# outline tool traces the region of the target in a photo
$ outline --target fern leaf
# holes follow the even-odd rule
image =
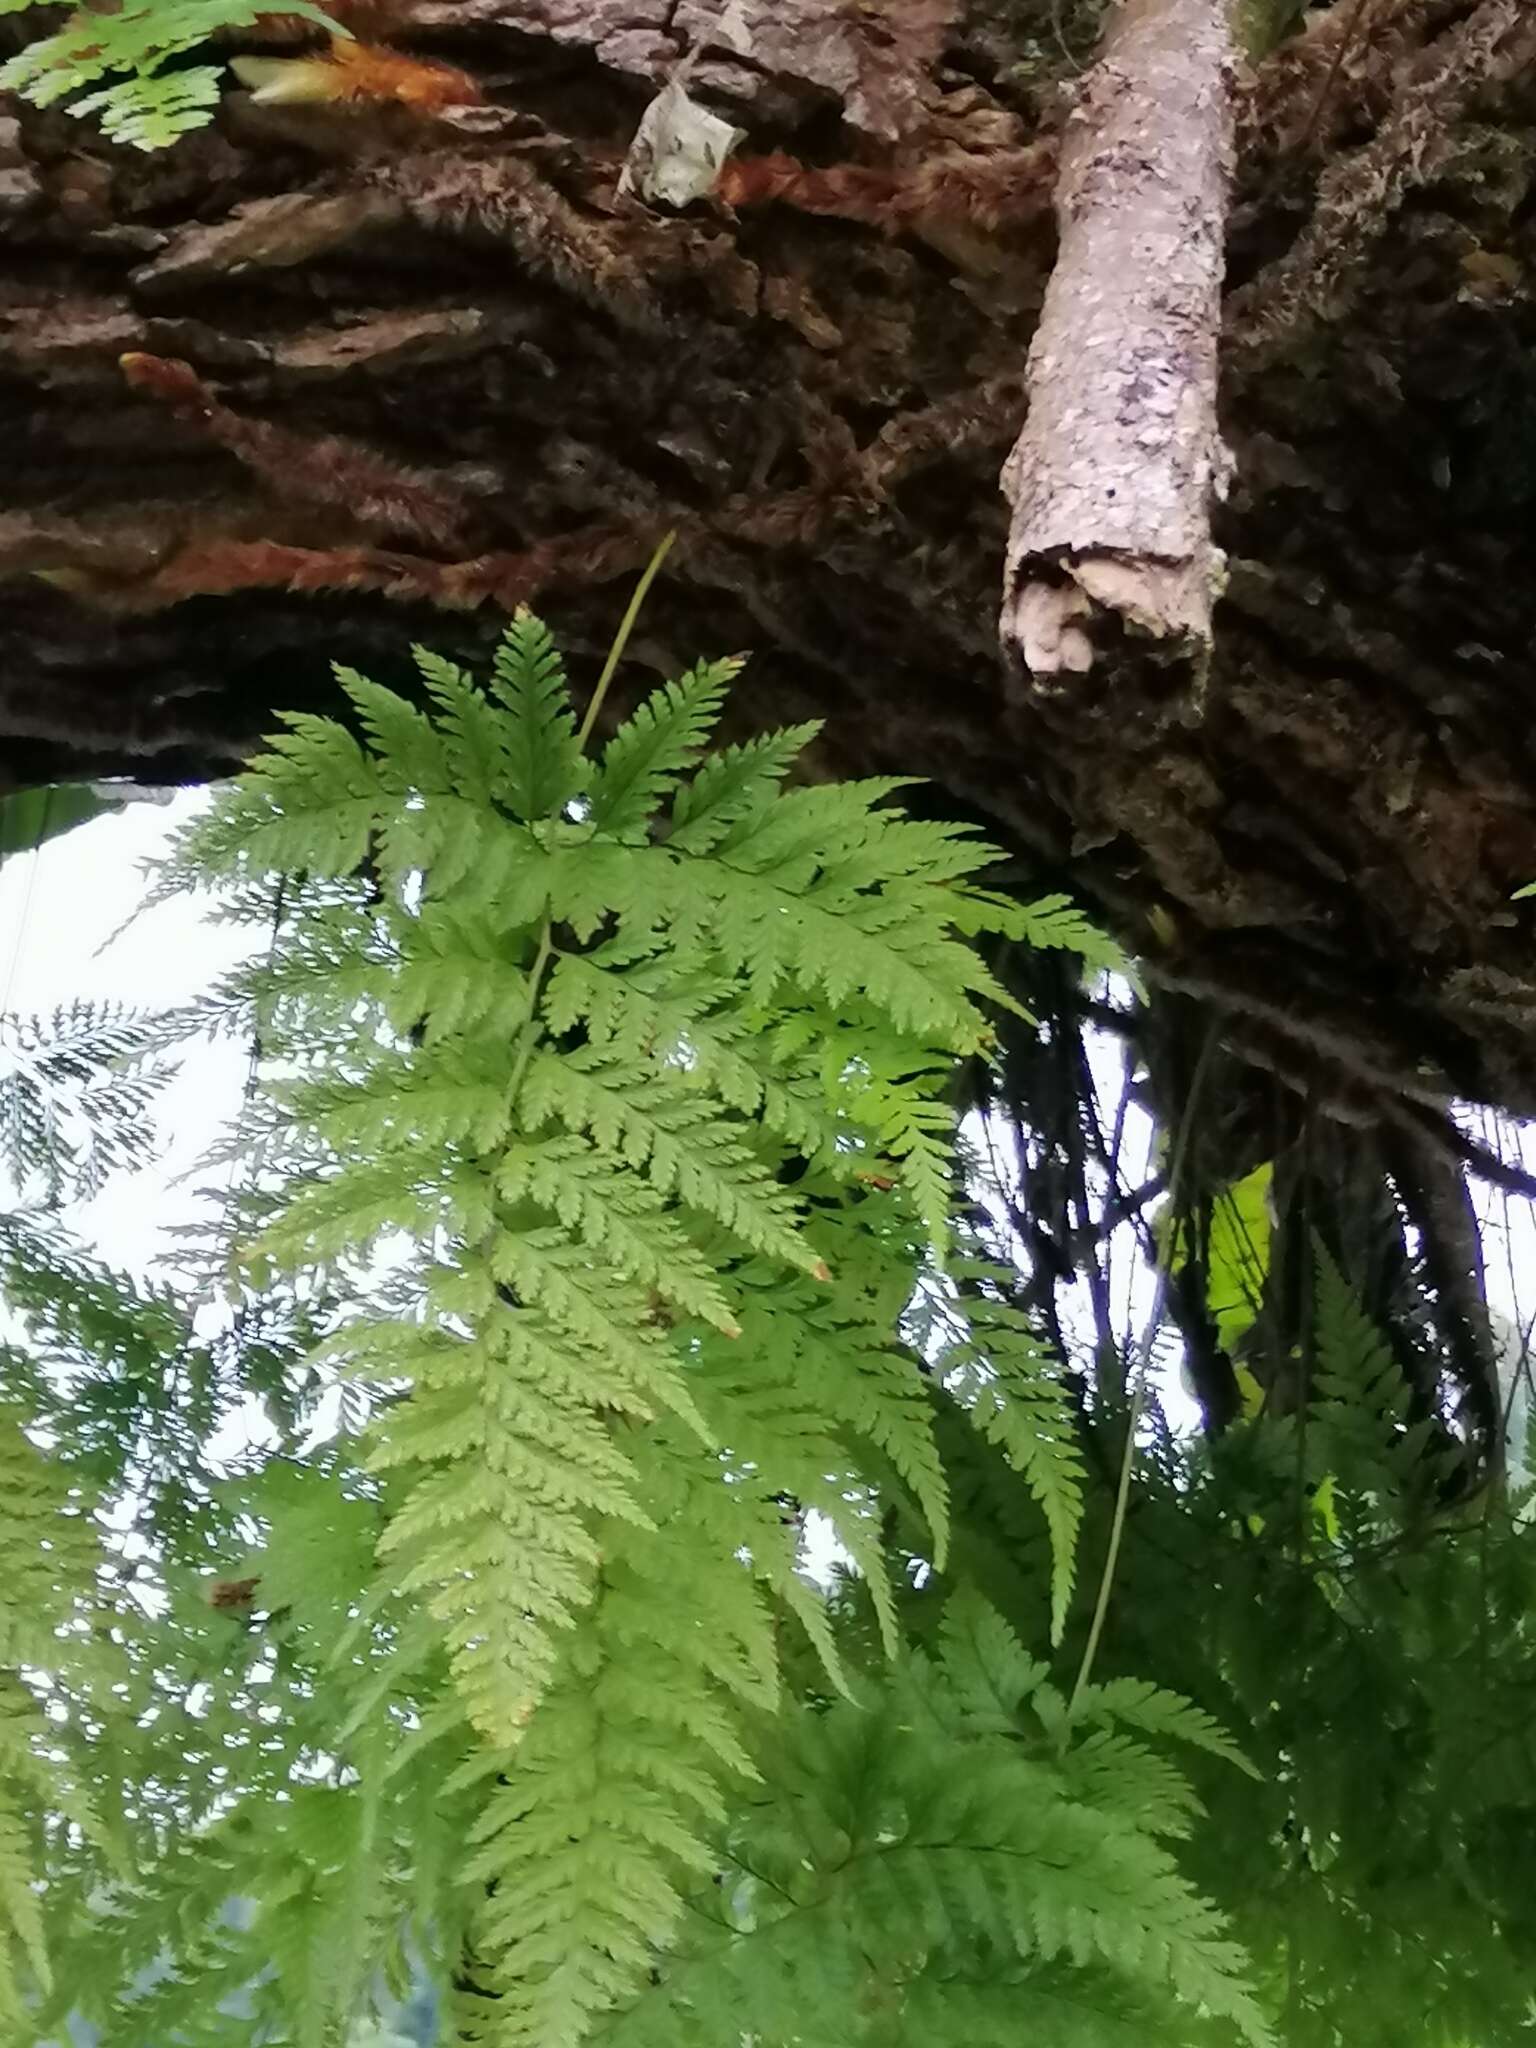
[[[917,1664],[859,1710],[837,1708],[785,1722],[760,1761],[773,1791],[743,1813],[730,1837],[731,1868],[713,1900],[702,1898],[678,1956],[659,1970],[659,1982],[598,2035],[626,2048],[723,2038],[732,2014],[770,2014],[770,2038],[833,2042],[861,2038],[872,2000],[881,2017],[880,2038],[905,2038],[905,2026],[932,2006],[907,2007],[913,1984],[962,1972],[976,1989],[1033,1987],[1112,2012],[1142,2006],[1164,2018],[1169,2048],[1186,2036],[1196,2010],[1227,2020],[1254,2045],[1267,2040],[1265,2023],[1243,1979],[1243,1957],[1149,1831],[1081,1801],[1052,1765],[1026,1756],[1003,1702],[1032,1674],[992,1624],[984,1668],[956,1692]],[[970,1650],[951,1637],[949,1655],[971,1670]]]
[[[541,1708],[477,1831],[471,1872],[492,1887],[477,1930],[477,1947],[493,1961],[492,1980],[501,1997],[498,2038],[532,2048],[576,2048],[594,2019],[627,1995],[680,1915],[682,1881],[711,1867],[701,1827],[723,1815],[720,1776],[750,1772],[750,1760],[732,1728],[727,1703],[734,1692],[744,1701],[763,1696],[752,1671],[766,1660],[765,1619],[751,1610],[743,1572],[693,1569],[679,1582],[677,1553],[659,1537],[627,1546],[624,1564],[611,1569],[574,1650],[571,1682]]]
[[[1056,894],[1023,905],[1010,898],[987,899],[989,909],[1007,923],[1009,936],[1038,948],[1074,952],[1091,968],[1123,977],[1135,983],[1137,976],[1122,949],[1096,926],[1068,896]]]
[[[617,1068],[595,1055],[580,1052],[560,1058],[540,1050],[528,1063],[519,1108],[534,1131],[556,1117],[571,1130],[586,1133],[605,1154],[646,1175],[663,1195],[676,1194],[693,1209],[712,1218],[753,1247],[810,1273],[819,1270],[820,1260],[795,1229],[793,1198],[753,1171],[753,1155],[736,1127],[709,1111],[687,1085],[648,1065]]]
[[[511,716],[504,729],[502,781],[508,803],[515,816],[527,822],[556,817],[583,791],[589,770],[578,741],[563,663],[545,626],[525,610],[509,625],[495,654],[491,693]]]
[[[701,665],[650,695],[606,746],[591,784],[589,818],[595,829],[623,843],[644,839],[655,811],[683,772],[697,762],[719,717],[727,690],[743,664],[738,658]]]
[[[1319,1244],[1316,1253],[1317,1289],[1316,1330],[1317,1356],[1315,1382],[1318,1390],[1343,1410],[1356,1409],[1394,1418],[1406,1407],[1406,1395],[1389,1346],[1381,1330],[1366,1313],[1326,1249]]]
[[[757,818],[778,792],[792,765],[821,731],[821,721],[813,721],[765,735],[744,744],[729,747],[706,759],[692,777],[680,785],[673,796],[667,842],[678,850],[697,855],[712,852],[726,833],[746,819]]]
[[[469,1717],[490,1742],[515,1745],[557,1666],[555,1638],[594,1597],[601,1554],[589,1520],[594,1513],[644,1525],[628,1465],[598,1416],[559,1400],[561,1347],[538,1343],[537,1317],[501,1318],[493,1337],[473,1343],[424,1337],[415,1353],[414,1399],[382,1428],[370,1459],[374,1470],[419,1467],[421,1472],[383,1534],[379,1547],[399,1594],[421,1593],[439,1624]]]
[[[438,726],[422,711],[395,692],[373,682],[352,669],[338,663],[334,670],[337,682],[356,711],[375,760],[378,787],[396,798],[443,793],[453,789],[447,754]]]
[[[450,786],[479,808],[488,807],[503,796],[502,774],[508,731],[506,719],[460,666],[418,645],[412,648],[413,659],[436,709],[437,722],[444,741]],[[504,792],[510,802],[512,791]]]
[[[1084,1688],[1079,1695],[1075,1719],[1112,1721],[1157,1736],[1197,1748],[1232,1764],[1254,1779],[1260,1775],[1210,1715],[1186,1700],[1142,1679],[1120,1678]]]
[[[0,1945],[0,2009],[19,2019],[24,2002],[13,1956],[18,1951],[37,1988],[45,1994],[51,1988],[52,1976],[39,1895],[35,1887],[33,1846],[30,1833],[3,1790],[0,1790],[0,1928],[6,1938]]]
[[[616,1270],[683,1314],[695,1315],[730,1336],[739,1329],[712,1267],[680,1225],[651,1199],[642,1185],[614,1174],[610,1163],[575,1140],[557,1140],[510,1145],[501,1154],[495,1170],[497,1192],[507,1202],[531,1201],[582,1237],[596,1255],[611,1257]]]
[[[940,1366],[946,1387],[966,1410],[979,1433],[1000,1449],[1023,1478],[1044,1514],[1052,1541],[1051,1640],[1061,1641],[1074,1583],[1077,1539],[1082,1517],[1085,1473],[1077,1432],[1077,1418],[1056,1362],[1043,1348],[1023,1316],[997,1302],[976,1302],[969,1306],[974,1339],[944,1354]]]
[[[735,663],[707,665],[653,695],[589,768],[554,643],[526,614],[503,637],[488,694],[454,666],[418,653],[428,708],[344,674],[363,739],[300,716],[177,851],[178,880],[231,879],[247,917],[281,876],[284,909],[272,958],[226,991],[277,1064],[260,1121],[262,1174],[287,1174],[253,1253],[368,1294],[310,1356],[311,1368],[371,1412],[358,1485],[283,1503],[281,1484],[244,1499],[263,1535],[237,1584],[267,1582],[299,1661],[288,1770],[345,1732],[362,1747],[393,1712],[411,1727],[409,1754],[459,1742],[447,1792],[481,1808],[465,1870],[439,1886],[423,1924],[468,1930],[496,1990],[494,2036],[562,2048],[623,2002],[679,1928],[683,1890],[715,1864],[729,1785],[750,1779],[749,1727],[775,1706],[778,1622],[796,1615],[833,1687],[854,1688],[833,1608],[800,1574],[803,1515],[824,1514],[863,1581],[858,1655],[900,1650],[885,1515],[911,1499],[943,1556],[950,1508],[930,1389],[901,1333],[915,1258],[947,1228],[952,1059],[985,1043],[988,974],[962,935],[991,916],[968,879],[997,857],[968,830],[906,819],[886,806],[895,782],[780,791],[806,728],[701,760]],[[299,1829],[272,1844],[273,2023],[326,2038],[337,1994],[383,1941],[372,1885],[304,1862]],[[1052,1519],[1064,1603],[1075,1496],[1059,1410],[1027,1374],[1015,1451]],[[391,1773],[368,1764],[356,1806],[370,1840],[389,1825]],[[363,1280],[358,1260],[393,1231],[409,1238],[387,1283]],[[352,1599],[344,1591],[376,1522],[378,1566]],[[167,2039],[194,2024],[168,1991],[153,2013]],[[1007,1329],[977,1384],[1008,1387]],[[987,1891],[989,1925],[1021,1927]]]
[[[1017,1637],[992,1607],[972,1592],[952,1598],[946,1604],[940,1635],[942,1671],[964,1726],[975,1733],[1017,1735],[1021,1709],[1047,1676],[1047,1667],[1025,1653]]]

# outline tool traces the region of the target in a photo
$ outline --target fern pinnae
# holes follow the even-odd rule
[[[1075,1578],[1077,1538],[1082,1520],[1086,1470],[1078,1441],[1076,1416],[1054,1361],[1023,1316],[1004,1302],[979,1294],[956,1303],[947,1319],[950,1339],[939,1353],[936,1368],[949,1393],[967,1410],[978,1433],[999,1447],[1030,1488],[1045,1518],[1051,1541],[1051,1641],[1062,1639]],[[1002,1277],[973,1262],[971,1280]]]
[[[891,1497],[916,1499],[941,1558],[950,1510],[929,1388],[899,1333],[914,1260],[947,1231],[951,1062],[988,1038],[975,993],[988,983],[961,931],[984,922],[968,880],[994,857],[969,831],[906,821],[888,807],[896,779],[782,792],[805,728],[706,756],[733,663],[710,663],[658,690],[590,756],[618,644],[579,723],[549,634],[524,614],[504,634],[488,695],[452,666],[418,652],[427,709],[347,675],[360,738],[303,722],[182,847],[179,866],[255,891],[274,868],[300,875],[269,985],[275,1056],[298,1055],[310,1020],[325,1018],[326,1057],[281,1090],[293,1165],[304,1164],[265,1240],[294,1262],[353,1258],[392,1225],[416,1239],[400,1323],[363,1308],[328,1343],[329,1360],[379,1395],[363,1454],[385,1506],[368,1624],[398,1633],[413,1712],[497,1757],[469,1864],[476,1945],[497,1987],[497,2042],[565,2048],[633,1990],[679,1925],[684,1886],[711,1866],[731,1784],[754,1768],[748,1728],[777,1701],[779,1619],[797,1614],[833,1686],[848,1684],[827,1607],[799,1573],[802,1509],[824,1512],[867,1582],[866,1640],[896,1655],[901,1631],[882,1518]]]
[[[564,666],[547,628],[528,611],[517,613],[494,654],[490,693],[510,716],[503,724],[503,801],[516,817],[529,821],[560,815],[585,787],[589,769],[571,708]]]
[[[693,775],[678,784],[673,793],[666,832],[667,844],[679,851],[699,856],[714,851],[728,831],[756,817],[775,800],[792,766],[821,732],[821,721],[810,721],[722,749],[704,760]]]
[[[682,773],[698,761],[718,720],[730,684],[744,664],[739,657],[700,665],[677,681],[667,683],[644,700],[605,748],[591,782],[588,800],[590,821],[596,829],[622,842],[647,838],[659,803],[674,790]]]
[[[1074,1715],[1088,1722],[1106,1721],[1199,1749],[1232,1765],[1254,1779],[1261,1775],[1210,1715],[1183,1698],[1142,1679],[1120,1678],[1086,1686],[1079,1696]]]
[[[489,809],[502,795],[507,726],[487,695],[461,666],[417,644],[411,648],[413,661],[435,709],[436,722],[442,736],[451,787],[479,810]]]
[[[186,131],[206,124],[217,105],[223,76],[221,67],[207,63],[162,70],[168,61],[205,45],[218,32],[251,27],[268,9],[262,0],[134,0],[103,20],[75,15],[53,34],[29,43],[0,66],[0,89],[43,107],[64,101],[73,115],[95,115],[107,139],[142,150],[162,149]],[[337,35],[351,35],[307,0],[295,0],[294,14]],[[11,0],[5,11],[16,12],[18,0]]]
[[[348,702],[352,705],[371,754],[380,789],[397,798],[425,797],[456,794],[448,750],[439,724],[418,706],[391,689],[378,684],[346,665],[336,664],[333,673]]]
[[[518,1102],[532,1130],[554,1121],[588,1136],[600,1152],[649,1179],[663,1198],[675,1194],[696,1211],[721,1223],[755,1250],[774,1253],[788,1264],[815,1272],[821,1262],[796,1229],[794,1200],[761,1174],[738,1124],[711,1111],[686,1084],[659,1074],[652,1063],[617,1069],[589,1048],[561,1057],[545,1050],[531,1053]]]
[[[619,1273],[649,1288],[656,1299],[682,1314],[696,1315],[730,1337],[740,1329],[722,1291],[715,1270],[678,1222],[639,1197],[602,1157],[572,1138],[508,1146],[500,1153],[494,1176],[498,1196],[512,1204],[530,1199],[597,1250],[611,1257]]]

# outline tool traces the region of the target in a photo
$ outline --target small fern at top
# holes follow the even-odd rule
[[[219,97],[223,67],[208,63],[176,66],[173,61],[205,45],[220,32],[248,27],[274,12],[299,17],[345,35],[311,0],[286,0],[280,9],[246,0],[121,0],[121,4],[80,7],[58,30],[27,45],[0,66],[0,87],[42,107],[62,102],[72,114],[94,116],[109,139],[144,150],[162,147],[211,119]],[[38,0],[0,0],[0,13],[24,12]]]

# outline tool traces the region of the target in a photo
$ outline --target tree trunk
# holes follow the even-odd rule
[[[1339,1116],[1445,1137],[1453,1096],[1536,1108],[1532,912],[1509,899],[1536,871],[1536,575],[1536,316],[1531,308],[1536,18],[1522,0],[1424,0],[1322,11],[1239,85],[1220,411],[1235,470],[1214,538],[1228,560],[1199,715],[1180,724],[1125,715],[1134,654],[1111,644],[1053,696],[1008,684],[995,637],[1010,519],[998,472],[1025,419],[1025,362],[1054,259],[1058,138],[1097,114],[1060,78],[1062,44],[1081,56],[1093,9],[1016,0],[458,0],[350,0],[359,32],[463,75],[413,94],[381,63],[368,100],[282,105],[233,94],[214,128],[150,158],[111,149],[64,113],[23,111],[0,124],[5,511],[0,516],[0,769],[11,786],[84,773],[171,780],[224,773],[257,744],[276,707],[329,707],[333,658],[400,680],[411,639],[472,657],[515,602],[535,601],[578,653],[605,644],[630,577],[666,528],[680,534],[635,648],[641,668],[753,647],[743,712],[754,724],[821,714],[829,768],[927,773],[935,808],[973,814],[1017,856],[1020,888],[1069,880],[1144,957],[1153,980],[1215,1016],[1226,1050]],[[745,131],[714,196],[674,214],[618,191],[621,166],[649,98],[690,52],[689,91]]]

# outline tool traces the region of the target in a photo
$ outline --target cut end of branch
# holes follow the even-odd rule
[[[1211,647],[1213,598],[1219,585],[1220,556],[1212,549],[1210,563],[1108,554],[1088,555],[1060,564],[1054,579],[1025,572],[1015,582],[1003,608],[1000,630],[1004,647],[1034,680],[1045,685],[1064,675],[1085,675],[1092,669],[1106,639],[1129,637],[1166,643],[1169,654],[1197,663],[1207,655]]]

